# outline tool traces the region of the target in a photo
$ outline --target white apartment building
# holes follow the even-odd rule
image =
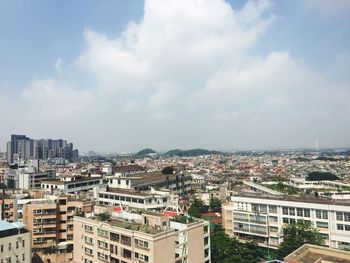
[[[42,189],[48,192],[60,192],[64,194],[76,193],[82,191],[88,191],[94,189],[95,186],[100,186],[104,184],[104,179],[100,177],[93,177],[89,178],[86,178],[72,181],[54,180],[43,180],[41,183],[41,189]]]
[[[251,196],[235,196],[231,197],[231,202],[223,204],[223,209],[222,213],[223,219],[223,225],[227,233],[231,236],[235,236],[241,240],[256,240],[262,246],[266,246],[277,247],[281,241],[281,233],[284,225],[292,222],[296,222],[300,220],[309,221],[317,229],[323,237],[326,245],[332,248],[343,249],[350,249],[350,202],[346,201],[339,201],[308,197],[296,197],[288,196],[282,197],[257,195]]]
[[[177,200],[177,195],[175,195],[169,191],[157,191],[152,188],[151,191],[143,192],[134,191],[114,188],[109,188],[107,192],[96,188],[96,197],[98,204],[102,205],[111,206],[125,206],[131,208],[139,209],[143,210],[156,209],[160,209],[164,208],[168,206],[173,206],[178,204]]]
[[[153,172],[148,172],[136,174],[129,175],[125,177],[116,176],[108,177],[108,186],[112,188],[116,188],[123,189],[141,191],[148,191],[151,187],[155,188],[164,189],[168,189],[178,194],[183,195],[187,194],[191,189],[191,176],[187,176],[182,174],[177,174],[165,175],[158,171]]]

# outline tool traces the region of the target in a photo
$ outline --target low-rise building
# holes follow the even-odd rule
[[[27,263],[31,262],[31,236],[29,231],[24,227],[26,226],[19,222],[11,223],[4,221],[0,221],[0,262],[22,262]]]
[[[16,199],[14,196],[8,195],[4,194],[6,195],[0,195],[0,220],[5,220],[10,222],[14,222],[17,221],[17,204]]]
[[[169,191],[157,191],[152,188],[151,191],[143,192],[121,189],[113,188],[109,188],[108,191],[97,190],[97,198],[98,204],[102,205],[111,206],[125,206],[129,208],[136,209],[146,210],[155,209],[163,209],[168,206],[177,205],[177,200],[176,196]]]
[[[87,191],[91,190],[96,186],[105,184],[103,178],[99,177],[86,177],[88,178],[84,178],[77,180],[66,181],[60,180],[43,180],[41,183],[41,188],[47,192],[59,192],[64,194],[77,193],[83,191]]]
[[[231,203],[224,204],[222,207],[223,225],[226,231],[229,235],[234,236],[241,240],[255,240],[262,246],[269,246],[276,247],[282,242],[281,235],[282,229],[285,224],[301,221],[310,222],[313,227],[317,228],[325,241],[325,245],[332,248],[343,249],[350,249],[350,202],[346,201],[338,201],[321,198],[314,198],[310,196],[286,196],[282,197],[257,195],[231,196]]]
[[[125,189],[139,191],[149,191],[151,187],[156,188],[163,189],[168,189],[180,195],[184,195],[191,191],[191,176],[187,176],[182,174],[177,174],[165,175],[161,172],[157,171],[155,172],[150,172],[130,175],[126,177],[115,176],[108,178],[108,183],[109,187]]]

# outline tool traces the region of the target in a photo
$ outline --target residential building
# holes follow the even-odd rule
[[[101,177],[86,177],[79,179],[70,181],[58,180],[45,180],[41,181],[41,188],[47,192],[60,192],[64,194],[77,193],[83,191],[87,191],[92,190],[95,186],[104,185],[104,179]]]
[[[98,190],[96,192],[96,196],[98,204],[102,205],[111,206],[121,206],[136,209],[146,210],[155,209],[163,209],[168,206],[177,205],[177,195],[175,195],[169,191],[162,190],[156,190],[152,188],[151,191],[143,192],[122,189],[114,188],[109,188],[108,191]]]
[[[158,172],[150,172],[135,174],[131,176],[124,177],[116,176],[108,178],[108,183],[109,187],[140,191],[148,191],[151,187],[156,188],[163,188],[168,189],[180,195],[184,195],[191,191],[191,176],[187,176],[182,174],[178,174],[164,175],[163,173],[156,171]]]
[[[6,221],[0,221],[0,262],[8,263],[9,262],[16,262],[31,263],[31,237],[30,232],[26,229],[24,224],[20,223],[21,222],[10,223]]]
[[[73,159],[78,157],[78,150],[73,150],[73,144],[61,139],[56,140],[50,139],[43,139],[37,140],[31,139],[25,135],[11,135],[11,141],[7,143],[7,159],[8,163],[12,163],[19,160],[38,159],[61,158],[69,160]]]
[[[65,195],[50,200],[48,199],[42,202],[34,201],[23,205],[23,223],[27,225],[28,229],[32,232],[32,246],[34,251],[40,251],[52,246],[60,248],[60,246],[65,247],[67,243],[73,243],[73,216],[78,212],[83,211],[90,212],[92,208],[91,202],[85,201],[77,200]]]
[[[146,170],[144,168],[138,165],[134,164],[131,165],[127,165],[114,167],[112,170],[112,173],[116,176],[122,177],[126,177],[130,175],[142,173]]]
[[[10,222],[14,222],[17,221],[17,205],[16,198],[13,196],[5,194],[1,194],[3,195],[0,195],[0,220],[5,220]]]
[[[255,240],[262,246],[266,246],[277,247],[281,241],[281,232],[284,225],[290,223],[300,221],[306,221],[311,223],[320,233],[325,241],[325,245],[332,248],[343,249],[350,249],[350,201],[338,201],[321,198],[315,198],[311,196],[286,196],[282,197],[258,195],[247,195],[235,196],[231,197],[231,203],[227,203],[222,206],[223,225],[226,231],[229,235],[234,236],[241,240]]]
[[[166,216],[157,214],[143,214],[140,222],[128,220],[113,219],[103,222],[97,220],[93,218],[74,217],[74,253],[73,257],[75,262],[84,263],[106,262],[117,263],[157,263],[161,262],[174,263],[210,263],[210,245],[209,226],[208,222],[198,220],[187,224],[183,223],[169,221]]]

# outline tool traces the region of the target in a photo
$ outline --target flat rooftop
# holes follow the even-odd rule
[[[291,195],[277,196],[264,194],[250,193],[241,193],[237,196],[233,196],[233,198],[236,197],[244,197],[261,199],[265,199],[283,201],[299,202],[308,203],[315,203],[320,204],[335,205],[350,206],[350,200],[341,200],[329,199],[322,197],[315,197],[312,195]]]
[[[54,180],[42,180],[41,183],[54,184],[62,185],[67,184],[71,184],[83,182],[90,181],[98,180],[102,178],[103,177],[91,177],[87,178],[82,178],[77,180],[67,181],[63,181],[58,179]]]
[[[319,246],[305,244],[283,259],[288,263],[350,263],[350,252],[342,250],[335,249]]]
[[[147,193],[136,191],[129,190],[117,188],[111,188],[111,187],[107,190],[109,191],[101,191],[100,189],[100,193],[106,194],[111,193],[121,194],[123,195],[136,196],[145,197],[152,196],[152,194],[151,193]]]
[[[145,225],[131,221],[129,221],[118,219],[110,219],[106,221],[100,221],[97,216],[89,218],[87,217],[83,217],[82,218],[95,221],[96,222],[102,222],[111,225],[112,227],[116,227],[121,228],[132,231],[137,231],[152,235],[158,234],[167,231],[160,228],[156,228],[148,225]],[[82,216],[75,216],[77,217],[81,217]]]

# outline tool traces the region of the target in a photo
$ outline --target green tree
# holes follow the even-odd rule
[[[283,241],[280,245],[278,249],[277,253],[280,259],[282,259],[289,254],[301,246],[306,243],[311,244],[317,245],[321,245],[325,242],[317,229],[313,228],[310,222],[300,221],[300,222],[289,224],[282,229],[282,235]]]
[[[98,220],[101,221],[108,221],[110,218],[110,214],[106,212],[105,213],[101,213],[97,215]]]
[[[222,203],[220,199],[216,197],[214,197],[210,199],[210,207],[212,211],[219,212],[221,211],[221,205]]]
[[[260,262],[263,255],[261,251],[255,243],[251,242],[243,243],[239,241],[235,238],[230,238],[224,231],[223,227],[219,224],[214,224],[211,228],[211,256],[212,262],[219,263],[233,263],[231,262],[240,263],[255,263]]]
[[[188,214],[194,217],[198,217],[197,218],[201,217],[201,213],[206,212],[206,207],[204,205],[203,201],[197,198],[195,198],[188,210]]]
[[[169,174],[173,174],[175,170],[172,166],[168,166],[166,168],[165,166],[162,170],[162,173],[166,175]]]

